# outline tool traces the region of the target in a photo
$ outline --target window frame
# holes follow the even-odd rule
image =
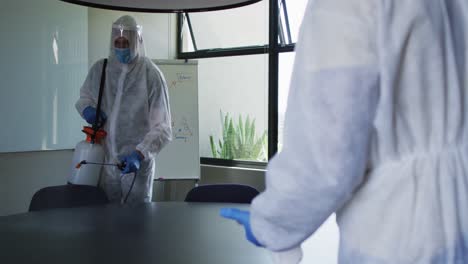
[[[181,13],[177,14],[177,59],[183,59],[185,60],[224,57],[268,54],[268,154],[268,161],[278,152],[278,122],[279,60],[279,54],[286,52],[294,52],[296,43],[291,43],[291,35],[289,25],[289,20],[286,5],[287,0],[264,0],[269,2],[269,33],[268,44],[263,45],[207,49],[198,50],[190,21],[190,16],[186,13]],[[200,157],[200,164],[205,165],[262,169],[266,168],[268,162],[263,162],[236,160],[232,160],[204,157]],[[192,41],[195,51],[191,52],[182,52],[182,33],[184,16],[186,16]],[[280,40],[280,31],[287,34],[289,43]],[[285,23],[280,23],[281,11],[282,11],[285,18]],[[280,10],[280,4],[282,9]]]

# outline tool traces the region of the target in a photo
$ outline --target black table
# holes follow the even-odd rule
[[[167,202],[161,203],[142,204],[136,206],[120,205],[67,209],[59,209],[0,217],[0,263],[42,263],[117,264],[122,263],[135,264],[142,263],[185,264],[189,263],[212,264],[240,264],[251,263],[260,264],[273,263],[268,251],[256,247],[245,241],[243,228],[236,223],[219,217],[219,209],[228,206],[234,206],[238,208],[248,208],[243,205],[188,203]]]

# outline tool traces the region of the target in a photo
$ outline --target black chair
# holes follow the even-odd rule
[[[41,189],[34,194],[29,207],[29,211],[38,211],[47,209],[62,208],[68,208],[84,206],[99,205],[105,204],[109,202],[107,197],[103,190],[96,187],[84,185],[75,185],[69,184],[67,185],[48,187]]]
[[[213,185],[204,185],[196,187],[190,190],[186,196],[185,201],[188,202],[201,202],[224,203],[238,203],[249,204],[259,193],[256,189],[250,186],[237,184],[215,184]]]

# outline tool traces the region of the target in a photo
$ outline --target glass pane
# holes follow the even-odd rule
[[[296,43],[299,31],[300,25],[302,21],[308,0],[286,0],[282,1],[280,0],[280,22],[281,22],[285,38],[286,44]],[[286,22],[289,22],[289,26],[291,38],[291,42],[289,42],[287,31],[287,27]],[[287,13],[287,18],[286,20],[285,13],[285,9]],[[284,1],[285,5],[282,4]],[[281,44],[281,39],[280,42]]]
[[[244,56],[204,59],[199,60],[199,97],[200,156],[227,159],[258,161],[267,161],[268,97],[268,55],[253,55],[251,56]]]
[[[227,48],[260,45],[264,45],[268,43],[268,1],[260,1],[258,3],[238,8],[219,11],[196,13],[190,13],[189,16],[195,38],[197,49]],[[184,24],[182,34],[183,44],[183,52],[190,52],[194,51],[191,44],[190,35],[187,24],[187,20],[184,20]]]
[[[187,17],[184,13],[182,16],[183,17],[182,30],[181,34],[182,50],[184,52],[192,52],[196,50],[194,46],[193,45],[193,41],[192,36],[190,33],[189,23],[188,22]]]
[[[284,128],[284,122],[287,105],[289,91],[291,78],[295,56],[295,52],[288,52],[284,53],[279,53],[279,69],[278,106],[278,152],[280,152],[282,148],[283,144]]]

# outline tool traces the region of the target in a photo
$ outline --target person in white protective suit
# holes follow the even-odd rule
[[[300,32],[285,121],[284,149],[269,163],[266,181],[266,190],[252,201],[250,212],[227,208],[220,212],[222,216],[234,219],[244,225],[250,240],[273,251],[285,252],[297,247],[318,229],[330,215],[336,212],[340,235],[339,264],[455,264],[468,263],[468,113],[468,1],[462,0],[383,0],[309,0]]]
[[[100,183],[110,200],[117,203],[128,197],[130,203],[151,202],[153,180],[155,169],[155,157],[159,152],[172,138],[171,119],[167,86],[162,73],[152,61],[145,56],[142,29],[131,16],[123,16],[113,23],[112,28],[110,50],[106,72],[106,77],[101,109],[101,118],[105,120],[104,128],[108,133],[103,145],[105,150],[107,163],[118,163],[124,161],[126,165],[122,172],[118,167],[108,166],[103,166]],[[88,123],[93,124],[96,117],[96,107],[98,99],[101,75],[104,60],[102,59],[93,65],[80,91],[80,97],[76,105],[77,110]],[[134,176],[136,177],[133,187],[129,193]]]

